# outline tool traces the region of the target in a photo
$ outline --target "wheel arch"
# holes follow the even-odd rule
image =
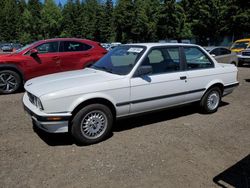
[[[218,87],[221,91],[222,96],[223,95],[224,89],[224,84],[220,81],[215,81],[211,83],[207,86],[205,91],[202,97],[207,93],[207,91],[211,90],[210,89],[214,87]]]
[[[97,98],[88,99],[82,102],[75,107],[71,114],[72,114],[71,119],[72,120],[73,118],[77,113],[78,112],[83,108],[88,105],[93,104],[102,104],[106,106],[110,109],[112,113],[114,118],[116,117],[116,109],[113,103],[109,100],[104,98],[99,97],[95,97]]]
[[[24,74],[23,73],[21,69],[20,71],[20,67],[19,69],[16,65],[10,64],[2,64],[4,65],[0,65],[0,71],[5,70],[10,70],[15,72],[20,76],[22,84],[23,83],[24,85],[25,79]]]

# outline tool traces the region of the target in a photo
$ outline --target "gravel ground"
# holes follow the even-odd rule
[[[81,147],[76,145],[68,134],[48,134],[33,128],[30,117],[24,114],[21,100],[24,93],[0,96],[0,107],[1,111],[0,118],[0,187],[119,187],[218,187],[219,185],[229,187],[250,187],[250,96],[250,67],[239,68],[240,86],[230,95],[225,97],[217,113],[209,115],[200,114],[196,106],[192,105],[151,114],[146,116],[117,121],[112,137],[103,142],[95,145]]]

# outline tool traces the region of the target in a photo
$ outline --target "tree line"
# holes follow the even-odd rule
[[[250,34],[250,1],[242,0],[183,0],[179,1],[171,0],[117,0],[114,2],[111,0],[68,0],[66,5],[56,4],[54,0],[47,0],[43,3],[39,0],[0,0],[0,41],[6,41],[19,42],[25,44],[34,41],[42,39],[58,37],[76,37],[85,38],[102,42],[107,42],[116,41],[128,43],[129,42],[148,42],[169,39],[188,39],[195,38],[199,44],[205,45],[209,40],[218,41],[223,36],[232,36],[238,38],[245,34]]]

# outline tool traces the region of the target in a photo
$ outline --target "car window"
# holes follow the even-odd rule
[[[223,55],[231,54],[231,51],[225,48],[220,48],[220,54]]]
[[[47,42],[49,43],[45,43],[38,46],[35,48],[37,49],[39,54],[49,53],[53,53],[58,52],[58,42]]]
[[[121,75],[125,75],[129,73],[140,58],[144,52],[146,48],[142,46],[124,45],[126,46],[119,46],[115,48],[94,64],[91,68],[101,70],[115,74]]]
[[[218,48],[216,48],[210,51],[211,56],[212,55],[219,56],[220,54],[220,49]]]
[[[161,50],[155,49],[156,50],[152,50],[152,51],[148,56],[149,60],[151,64],[158,63],[164,60],[163,54],[162,54]]]
[[[243,49],[247,48],[248,44],[249,46],[249,41],[242,41],[240,42],[236,42],[232,45],[232,49],[238,49],[245,48]]]
[[[85,51],[89,50],[91,47],[92,49],[92,47],[86,44],[80,42],[72,41],[64,41],[63,44],[63,48],[59,50],[61,51],[66,52],[72,52]]]
[[[187,67],[188,70],[199,69],[206,68],[210,68],[214,66],[213,63],[204,52],[199,49],[200,48],[194,47],[184,47],[184,51],[186,59]]]
[[[152,66],[152,74],[158,74],[162,73],[175,72],[180,70],[180,62],[179,47],[169,47],[165,48],[153,49],[146,57],[141,65],[142,66],[148,65]]]

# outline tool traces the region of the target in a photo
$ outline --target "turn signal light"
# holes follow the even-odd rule
[[[63,119],[60,117],[47,117],[47,120],[52,121],[59,121]]]

